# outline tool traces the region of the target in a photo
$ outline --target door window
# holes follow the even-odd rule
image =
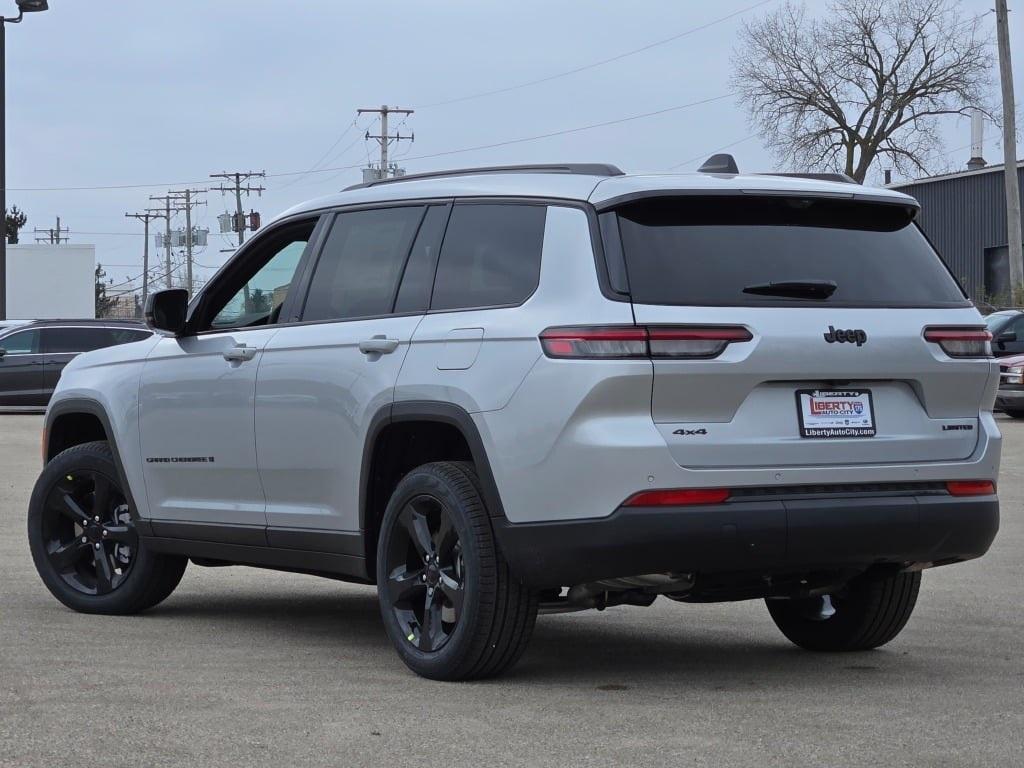
[[[295,277],[298,265],[312,235],[317,220],[310,220],[268,234],[261,244],[248,251],[241,269],[225,277],[225,281],[211,296],[212,305],[202,313],[212,318],[204,328],[201,322],[198,330],[218,330],[251,327],[276,324]]]
[[[18,354],[39,354],[39,330],[27,330],[11,334],[12,335],[0,339],[0,348],[4,349],[7,355]]]
[[[433,205],[429,207],[421,225],[404,271],[394,309],[395,313],[425,312],[429,306],[440,245],[449,216],[450,206]]]
[[[420,225],[424,210],[421,206],[356,211],[337,214],[312,278],[303,316],[303,320],[336,320],[385,315],[392,313],[399,282],[414,238]]]
[[[80,327],[76,328],[50,328],[42,329],[43,341],[43,349],[49,354],[79,353],[112,346],[142,339],[149,335],[148,332],[124,328]]]
[[[515,305],[523,303],[538,286],[546,213],[546,206],[521,204],[456,204],[451,214],[440,255],[431,304],[431,310],[438,310]]]

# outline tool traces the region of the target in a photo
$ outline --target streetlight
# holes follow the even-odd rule
[[[20,23],[25,13],[44,11],[48,9],[48,0],[16,0],[19,13],[17,17],[11,18],[0,17],[0,320],[6,320],[7,267],[6,252],[7,239],[6,224],[6,201],[5,192],[6,188],[5,167],[6,156],[5,117],[5,28],[7,23]]]

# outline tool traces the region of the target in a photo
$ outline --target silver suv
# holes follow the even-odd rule
[[[497,675],[517,662],[540,613],[652,603],[659,595],[684,603],[763,598],[782,633],[802,648],[840,652],[878,647],[896,636],[911,615],[924,569],[980,557],[997,534],[1000,436],[991,412],[999,378],[986,325],[916,225],[913,198],[836,178],[738,174],[728,156],[691,175],[627,175],[607,165],[508,167],[429,174],[361,185],[289,210],[238,251],[190,304],[180,289],[151,295],[147,316],[158,337],[80,356],[66,367],[45,419],[44,468],[30,500],[29,541],[38,572],[55,597],[77,611],[130,614],[157,605],[176,587],[187,564],[261,566],[377,585],[384,626],[402,660],[421,676],[451,680]]]

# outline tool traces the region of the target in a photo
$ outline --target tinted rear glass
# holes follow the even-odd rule
[[[447,227],[435,279],[431,309],[438,310],[514,305],[524,302],[536,289],[539,278],[547,207],[540,205],[516,204],[471,204],[455,204]]]
[[[141,339],[148,335],[146,332],[120,328],[86,327],[77,328],[43,328],[44,345],[46,353],[78,353],[116,345]]]
[[[799,199],[780,197],[719,197],[653,198],[628,205],[618,210],[621,237],[633,302],[645,304],[744,306],[767,305],[929,307],[965,304],[965,296],[909,215],[908,209],[898,206],[829,199]],[[773,282],[826,281],[836,283],[836,289],[827,299],[793,298],[745,293],[744,288]]]
[[[303,320],[331,320],[391,314],[400,277],[424,212],[421,206],[358,211],[338,214],[313,275],[303,316]]]

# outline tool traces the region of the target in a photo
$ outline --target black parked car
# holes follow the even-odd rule
[[[993,336],[992,345],[993,352],[996,357],[1024,354],[1024,311],[1018,310],[1005,310],[992,313],[985,317],[985,323]]]
[[[131,321],[101,320],[47,320],[0,329],[0,411],[43,411],[48,403],[63,368],[73,358],[82,352],[141,340],[153,334],[142,323]]]

